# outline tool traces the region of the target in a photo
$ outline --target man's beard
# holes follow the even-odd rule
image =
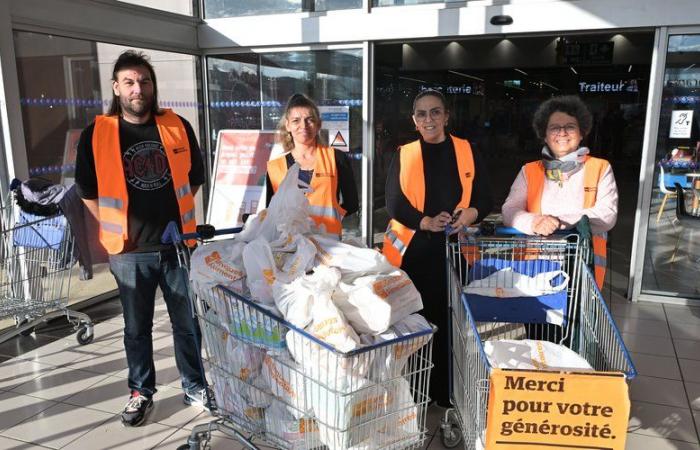
[[[137,104],[132,103],[129,99],[125,99],[121,96],[119,99],[122,110],[123,111],[131,115],[138,117],[143,117],[149,114],[150,112],[153,99],[144,97],[141,98],[142,102],[143,103]]]

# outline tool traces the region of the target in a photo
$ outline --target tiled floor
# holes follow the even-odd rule
[[[208,414],[183,404],[164,304],[158,304],[154,332],[155,355],[159,388],[155,406],[145,426],[138,428],[123,428],[118,415],[126,399],[126,366],[122,343],[122,322],[117,301],[110,301],[89,312],[97,322],[95,343],[80,347],[65,326],[51,324],[33,336],[21,338],[0,345],[0,391],[0,449],[52,448],[57,449],[174,449],[183,444],[195,424],[208,421]],[[640,373],[631,386],[632,407],[627,448],[637,450],[700,450],[698,431],[700,423],[700,308],[625,303],[613,293],[612,310]],[[429,436],[425,449],[442,449],[439,433],[440,409],[430,408],[428,416]],[[242,445],[216,432],[211,443],[213,449],[239,449]]]

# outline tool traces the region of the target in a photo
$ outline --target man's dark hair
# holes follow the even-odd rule
[[[438,98],[441,102],[445,110],[447,110],[447,105],[446,100],[444,96],[440,91],[433,89],[426,89],[417,94],[413,102],[412,113],[414,113],[416,109],[416,105],[419,100],[424,97],[431,96]]]
[[[142,52],[138,52],[134,50],[127,50],[120,54],[114,64],[112,76],[112,81],[118,81],[118,72],[129,68],[140,67],[146,68],[149,72],[153,86],[153,97],[150,112],[154,115],[158,115],[163,114],[158,105],[158,94],[156,76],[154,69],[150,62],[148,57]],[[113,92],[112,100],[107,115],[121,115],[122,111],[119,97]]]
[[[592,128],[592,116],[589,109],[583,101],[577,96],[571,95],[567,96],[562,96],[554,97],[544,102],[539,106],[534,115],[532,125],[537,136],[541,139],[546,138],[547,126],[551,115],[557,112],[561,112],[576,118],[581,131],[582,137],[586,137],[590,132]]]

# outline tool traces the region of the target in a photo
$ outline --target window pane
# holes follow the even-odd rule
[[[192,16],[194,9],[194,0],[117,0],[125,3],[129,3],[151,8],[175,13],[185,15]]]
[[[82,130],[94,120],[95,116],[107,110],[112,98],[111,73],[114,61],[125,48],[108,44],[27,32],[14,32],[14,38],[27,157],[30,176],[39,176],[67,186],[73,183],[76,146]],[[195,58],[188,55],[142,50],[149,56],[157,74],[160,106],[173,109],[192,124],[195,134],[199,134],[199,109]],[[70,302],[84,300],[114,289],[116,285],[105,264],[94,267],[94,278],[89,282],[71,283]],[[203,207],[196,205],[200,214]],[[77,275],[78,267],[76,266],[73,275]]]
[[[210,19],[215,18],[233,17],[251,15],[302,12],[302,0],[262,0],[258,1],[236,0],[204,0],[205,17]]]
[[[336,10],[351,9],[362,8],[362,0],[315,0],[315,11],[323,11]]]
[[[372,0],[373,6],[393,6],[414,5],[418,4],[439,3],[446,3],[462,1],[464,0]]]
[[[655,157],[654,184],[652,195],[642,285],[643,293],[700,298],[696,281],[697,264],[700,259],[700,246],[694,234],[699,231],[693,229],[692,224],[700,222],[700,126],[700,35],[678,35],[670,37],[666,61],[657,146]],[[677,222],[678,206],[682,200],[688,214],[696,216],[687,222]],[[684,188],[685,198],[678,200],[674,186],[676,182]]]

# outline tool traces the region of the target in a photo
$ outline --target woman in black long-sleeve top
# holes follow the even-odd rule
[[[445,130],[449,116],[443,95],[437,91],[428,90],[420,93],[414,101],[413,119],[421,138],[417,141],[404,145],[394,157],[390,166],[385,191],[387,208],[391,221],[384,240],[384,253],[391,262],[407,272],[421,294],[424,307],[423,313],[429,321],[437,325],[439,330],[433,344],[433,374],[429,394],[440,406],[449,407],[448,376],[448,305],[446,275],[445,227],[449,223],[454,231],[480,221],[492,210],[492,200],[484,166],[467,141],[447,134]]]

